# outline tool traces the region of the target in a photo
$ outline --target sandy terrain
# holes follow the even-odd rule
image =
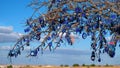
[[[84,66],[74,67],[66,67],[54,66],[47,65],[45,66],[32,66],[34,65],[31,66],[27,65],[25,66],[13,65],[13,68],[120,68],[120,66],[107,66],[109,67],[103,66],[97,66],[93,67],[89,66],[86,66],[82,67]],[[7,65],[0,65],[0,68],[7,68]]]

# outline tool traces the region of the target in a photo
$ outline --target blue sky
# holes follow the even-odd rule
[[[19,37],[19,34],[23,34],[24,32],[24,28],[25,28],[24,24],[27,18],[28,18],[32,15],[33,11],[30,7],[27,7],[31,0],[0,0],[0,61],[4,61],[2,62],[0,62],[0,64],[9,64],[9,60],[7,59],[5,59],[7,55],[8,51],[7,49],[8,49],[12,46],[13,46],[16,41]],[[90,38],[88,38],[84,40],[80,37],[74,44],[75,45],[71,46],[66,45],[65,47],[64,43],[62,48],[55,51],[55,53],[51,53],[47,51],[47,53],[45,53],[42,57],[40,54],[39,59],[40,60],[42,60],[35,63],[31,63],[33,62],[32,61],[35,62],[36,58],[33,59],[33,58],[29,60],[29,59],[25,57],[25,56],[27,52],[23,52],[22,55],[17,58],[13,59],[13,63],[20,64],[22,64],[23,56],[26,61],[24,64],[50,64],[54,65],[65,64],[72,64],[76,63],[81,64],[85,63],[88,64],[92,63],[101,64],[107,64],[105,63],[112,64],[120,64],[120,63],[117,59],[120,57],[120,53],[119,52],[120,50],[117,50],[117,54],[114,59],[108,58],[110,56],[104,55],[102,56],[107,58],[105,59],[104,57],[103,60],[101,63],[93,62],[91,62],[90,57],[90,50],[91,52],[90,45]],[[110,62],[113,61],[115,62]],[[117,63],[118,61],[119,63]],[[49,60],[51,61],[48,61]]]
[[[0,25],[5,26],[11,26],[15,29],[13,30],[17,32],[22,32],[23,33],[24,26],[23,28],[24,24],[23,23],[25,22],[28,17],[30,17],[33,11],[31,8],[27,7],[28,3],[30,3],[31,0],[15,0],[9,1],[11,0],[0,0]]]

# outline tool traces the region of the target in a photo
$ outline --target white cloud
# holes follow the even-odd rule
[[[39,52],[38,56],[33,58],[34,57],[30,58],[30,57],[28,58],[25,56],[29,54],[29,51],[22,51],[20,56],[16,57],[18,58],[13,58],[12,61],[13,64],[21,65],[25,64],[24,65],[32,64],[35,65],[33,64],[37,65],[41,64],[43,65],[47,64],[52,65],[58,65],[62,64],[66,65],[64,64],[72,65],[76,63],[81,64],[79,65],[86,64],[95,64],[102,65],[109,64],[116,65],[120,64],[120,58],[119,60],[120,55],[116,55],[114,58],[110,58],[107,54],[102,55],[104,54],[101,55],[102,62],[101,60],[100,64],[97,60],[97,58],[95,62],[93,62],[90,60],[91,52],[92,51],[87,50],[73,49],[69,49],[65,48],[67,49],[58,49],[53,52],[48,51],[50,50],[45,50],[43,55],[41,57],[41,52]],[[1,59],[0,60],[3,62],[0,62],[0,64],[8,64],[10,63],[6,63],[9,61],[7,60],[6,59],[8,52],[8,50],[1,50],[0,53],[0,57]],[[26,62],[23,62],[24,61]]]
[[[0,26],[0,33],[11,33],[13,31],[13,27],[11,26]]]
[[[0,45],[0,50],[11,50],[13,47],[13,45],[2,45],[1,47]],[[29,50],[32,49],[28,46],[24,47],[25,50]]]
[[[22,34],[15,32],[13,32],[13,27],[11,26],[0,26],[0,43],[9,42],[15,42]]]

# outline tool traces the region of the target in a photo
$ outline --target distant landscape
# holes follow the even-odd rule
[[[93,64],[89,65],[82,64],[84,65],[74,64],[72,66],[66,65],[55,66],[47,65],[0,65],[0,68],[120,68],[120,66],[116,66],[105,64],[107,65],[97,65]]]

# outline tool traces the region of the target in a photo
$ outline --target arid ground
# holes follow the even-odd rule
[[[20,66],[21,65],[12,65],[12,67],[9,66],[11,65],[0,65],[0,68],[120,68],[120,66],[82,66],[76,67],[70,66],[72,67],[59,66],[54,66],[48,65],[44,66],[38,65],[40,66],[27,65],[22,66],[24,65]]]

